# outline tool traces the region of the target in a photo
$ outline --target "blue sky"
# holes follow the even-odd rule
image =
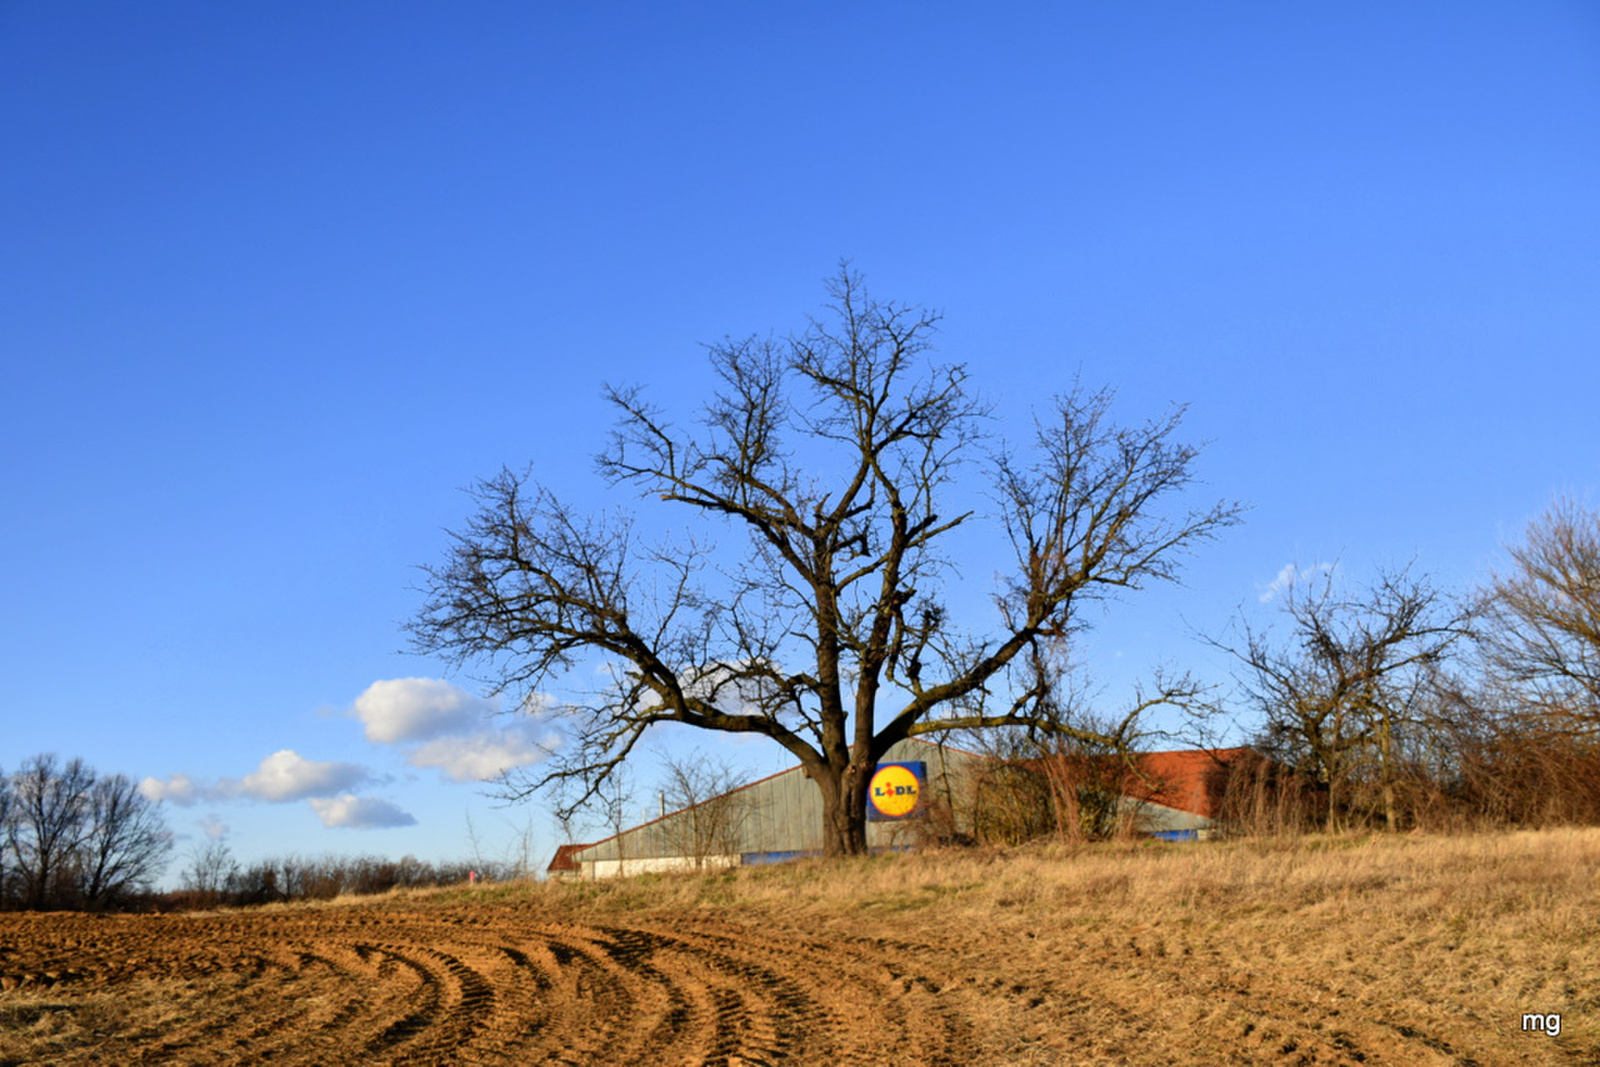
[[[1146,591],[1112,607],[1079,651],[1112,700],[1158,663],[1222,679],[1223,664],[1191,637],[1253,612],[1282,568],[1335,562],[1354,575],[1412,560],[1448,589],[1470,587],[1557,491],[1593,500],[1600,481],[1600,254],[1600,9],[1588,2],[996,4],[149,3],[0,3],[0,362],[4,373],[4,709],[0,768],[47,749],[151,780],[189,844],[220,834],[241,857],[336,850],[463,857],[469,818],[487,853],[527,832],[546,850],[556,838],[545,808],[496,809],[472,774],[544,736],[493,711],[469,679],[407,652],[400,625],[417,607],[417,565],[440,560],[472,479],[524,464],[582,508],[613,503],[589,468],[610,424],[601,384],[636,382],[686,417],[708,382],[701,342],[800,327],[843,256],[878,294],[942,309],[941,357],[966,362],[1012,436],[1073,377],[1114,387],[1130,421],[1185,403],[1207,496],[1247,502],[1248,520],[1191,558],[1182,588]],[[994,540],[972,536],[952,600],[979,612],[1001,558]],[[777,752],[746,745],[723,750],[752,773],[783,765]]]

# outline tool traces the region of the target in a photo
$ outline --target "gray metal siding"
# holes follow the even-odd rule
[[[711,852],[728,854],[814,851],[822,847],[823,798],[817,786],[798,766],[726,795],[736,806],[735,830]],[[686,851],[684,843],[693,839],[690,810],[685,808],[574,853],[578,862],[660,858],[682,855]],[[970,787],[971,765],[978,757],[914,739],[893,745],[883,758],[883,763],[917,759],[927,764],[926,796],[961,810]],[[908,826],[904,822],[868,823],[868,845],[895,845],[908,835]]]

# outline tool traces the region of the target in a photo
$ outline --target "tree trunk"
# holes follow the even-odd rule
[[[813,777],[822,793],[823,805],[822,845],[824,856],[858,855],[867,853],[865,783],[859,770],[849,766],[837,772],[827,771]]]
[[[1399,823],[1392,765],[1392,737],[1389,718],[1386,712],[1381,718],[1379,735],[1383,801],[1385,810],[1386,829],[1390,832],[1398,831]]]

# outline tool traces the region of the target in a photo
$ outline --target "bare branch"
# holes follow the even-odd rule
[[[1168,518],[1161,508],[1189,486],[1196,451],[1173,441],[1180,413],[1133,429],[1111,424],[1108,394],[1072,393],[1038,429],[1030,462],[1003,454],[991,463],[1002,522],[1018,551],[1017,573],[999,596],[999,627],[978,637],[957,630],[940,594],[950,566],[939,547],[977,514],[953,498],[959,473],[987,455],[987,407],[971,393],[966,368],[928,359],[938,314],[871,296],[858,275],[843,266],[828,286],[829,311],[795,336],[724,341],[707,349],[720,384],[692,427],[678,427],[634,386],[608,390],[619,420],[597,469],[612,485],[687,508],[699,519],[732,532],[743,553],[697,541],[640,546],[626,517],[581,518],[526,476],[505,472],[475,488],[478,507],[443,567],[427,569],[427,601],[410,628],[417,649],[462,664],[489,664],[495,688],[567,693],[554,712],[567,730],[562,753],[536,778],[505,781],[508,796],[569,781],[572,802],[586,801],[629,756],[648,727],[665,722],[771,737],[796,757],[824,790],[828,848],[842,852],[864,848],[865,780],[883,751],[900,739],[956,721],[1010,725],[1052,722],[1047,693],[1013,669],[1077,627],[1074,599],[1176,577],[1177,556],[1238,518],[1237,506],[1222,504]],[[587,695],[571,696],[575,671],[609,664],[610,675]],[[991,698],[1011,705],[1005,712],[983,706]]]
[[[1509,549],[1514,566],[1510,573],[1494,576],[1480,601],[1484,612],[1483,644],[1491,670],[1516,690],[1548,727],[1586,734],[1600,733],[1600,512],[1586,510],[1570,499],[1561,499],[1528,527],[1522,543]]]
[[[1234,656],[1242,665],[1241,686],[1265,719],[1265,746],[1286,762],[1308,769],[1329,792],[1328,828],[1356,812],[1353,791],[1363,777],[1376,781],[1384,820],[1390,828],[1397,828],[1400,816],[1394,797],[1398,748],[1416,724],[1412,711],[1419,689],[1430,682],[1461,640],[1469,635],[1470,610],[1451,603],[1425,579],[1404,571],[1381,574],[1363,596],[1339,597],[1333,570],[1307,578],[1304,571],[1285,591],[1281,612],[1290,623],[1292,640],[1285,646],[1243,623],[1243,645],[1212,644]]]

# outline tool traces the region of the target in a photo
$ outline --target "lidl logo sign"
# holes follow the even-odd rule
[[[903,818],[914,813],[919,800],[924,764],[918,763],[881,764],[871,779],[868,788],[869,817],[879,820],[890,820]]]

